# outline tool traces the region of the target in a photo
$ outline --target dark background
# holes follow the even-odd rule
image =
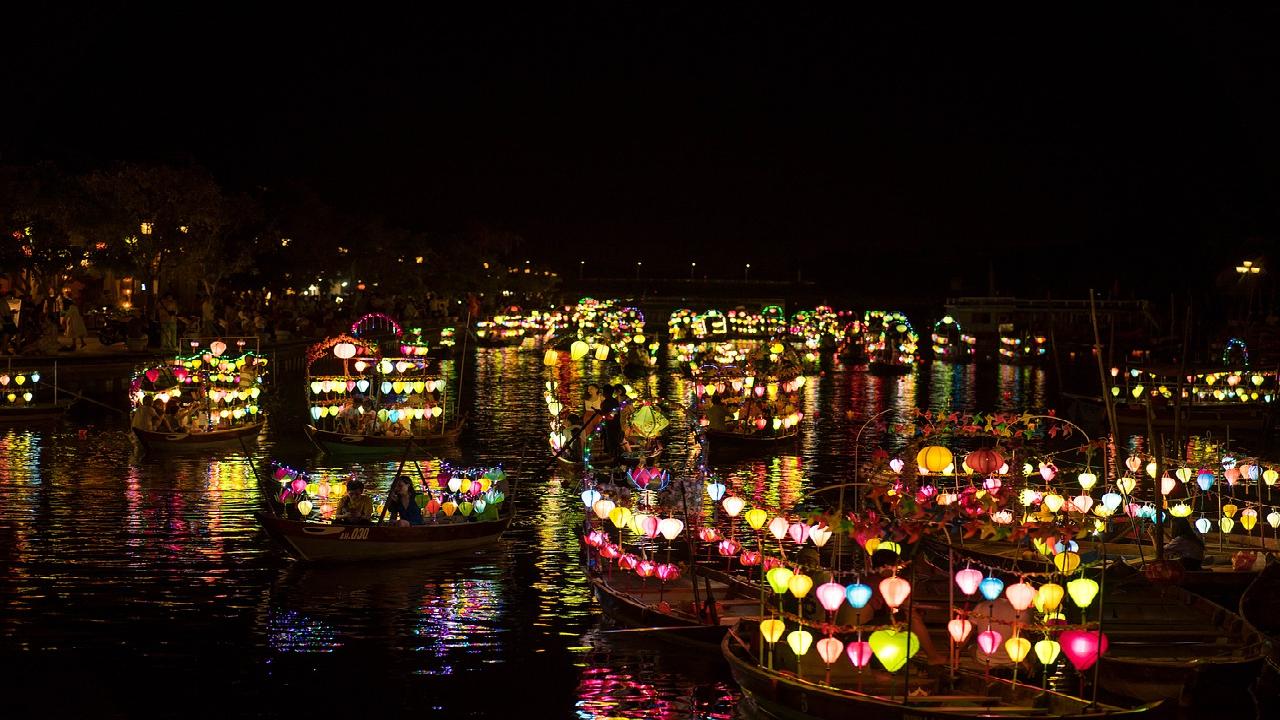
[[[231,188],[303,182],[338,207],[445,234],[479,223],[521,234],[530,257],[575,277],[581,259],[589,276],[631,276],[641,260],[646,274],[687,277],[691,260],[708,277],[740,277],[747,261],[755,278],[814,280],[878,292],[908,286],[930,295],[996,291],[1078,297],[1091,285],[1123,296],[1161,297],[1189,286],[1212,285],[1216,273],[1269,250],[1277,225],[1276,13],[1110,6],[1063,15],[929,10],[898,17],[733,3],[628,3],[476,9],[468,18],[429,7],[407,16],[400,9],[219,7],[199,13],[105,2],[89,9],[11,16],[5,35],[0,162],[53,159],[74,168],[123,160],[203,163]]]

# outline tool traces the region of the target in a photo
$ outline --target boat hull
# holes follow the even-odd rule
[[[798,430],[789,434],[774,436],[748,436],[730,432],[706,429],[704,432],[712,452],[719,450],[730,450],[735,452],[762,451],[770,451],[776,448],[791,445],[797,442],[801,436]]]
[[[55,404],[44,404],[15,407],[7,407],[0,410],[0,425],[6,426],[36,423],[54,422],[59,420],[65,415],[70,403],[57,403]]]
[[[265,423],[261,422],[228,430],[199,433],[170,433],[150,431],[132,427],[133,435],[143,447],[149,450],[193,450],[222,447],[255,440]]]
[[[448,428],[442,433],[437,435],[406,437],[347,434],[318,429],[311,425],[304,426],[307,436],[318,447],[327,453],[342,454],[389,454],[402,453],[410,447],[428,450],[451,446],[456,442],[462,431],[462,423],[458,422]]]
[[[267,533],[283,546],[289,554],[299,560],[309,562],[347,562],[374,561],[433,556],[470,550],[497,542],[510,524],[513,515],[510,511],[492,521],[446,523],[407,527],[384,525],[334,525],[281,518],[261,511],[257,516]]]

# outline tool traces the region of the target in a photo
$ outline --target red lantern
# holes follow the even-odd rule
[[[1108,641],[1105,634],[1094,631],[1070,630],[1062,633],[1059,638],[1062,651],[1078,671],[1086,670],[1094,664],[1099,656],[1105,653],[1108,647]]]
[[[664,582],[676,579],[680,576],[679,568],[672,563],[658,565],[656,569],[656,573],[660,580]]]
[[[992,475],[999,472],[1005,461],[999,452],[993,448],[986,448],[972,451],[965,458],[964,462],[977,473],[984,475]]]
[[[720,541],[718,545],[718,551],[723,556],[730,557],[738,554],[741,549],[741,546],[739,542],[731,538],[727,538]]]
[[[622,554],[622,552],[619,546],[611,543],[601,546],[600,551],[600,555],[610,560],[619,558]]]
[[[650,560],[646,559],[639,562],[636,567],[635,570],[637,574],[644,578],[650,577],[654,575],[657,568],[657,564]]]
[[[701,540],[708,542],[715,542],[719,540],[720,536],[717,530],[712,527],[704,527],[699,530],[699,536]]]
[[[746,550],[739,555],[739,560],[740,564],[746,567],[756,566],[761,563],[761,553],[756,551]]]
[[[585,539],[586,544],[592,547],[600,547],[608,542],[607,534],[599,530],[595,530],[588,534]]]
[[[628,570],[634,570],[640,562],[638,557],[633,554],[628,553],[620,556],[618,562],[619,567]]]

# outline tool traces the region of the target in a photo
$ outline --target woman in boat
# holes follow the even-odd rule
[[[1185,570],[1201,570],[1205,552],[1205,545],[1203,540],[1193,528],[1186,518],[1174,517],[1170,524],[1172,538],[1165,546],[1166,556],[1172,560],[1180,560]]]
[[[406,475],[400,475],[394,479],[383,508],[384,515],[389,513],[391,522],[403,526],[423,524],[423,517],[420,509],[416,503],[416,495],[411,478]]]

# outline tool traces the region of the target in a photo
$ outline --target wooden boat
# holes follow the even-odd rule
[[[780,664],[797,668],[799,672],[761,667],[759,634],[754,623],[743,623],[731,628],[722,640],[721,651],[745,697],[768,716],[793,720],[843,720],[850,717],[862,720],[973,717],[1033,718],[1149,717],[1159,705],[1159,701],[1134,707],[1090,703],[1083,699],[962,669],[957,670],[954,683],[935,669],[929,672],[889,673],[882,670],[863,669],[859,674],[842,658],[829,673],[813,650],[797,662],[781,642],[775,648]]]
[[[1240,615],[1251,629],[1263,636],[1266,646],[1266,652],[1261,670],[1254,685],[1250,689],[1259,717],[1265,717],[1267,713],[1280,706],[1280,615],[1275,611],[1280,605],[1280,562],[1273,562],[1261,571],[1253,583],[1242,595],[1239,602]]]
[[[59,401],[58,372],[57,362],[53,364],[53,383],[42,382],[40,371],[36,370],[15,369],[11,366],[0,370],[0,425],[23,425],[59,421],[73,401]],[[52,394],[45,392],[44,388],[52,388]]]
[[[426,451],[455,444],[463,429],[465,417],[445,427],[444,432],[438,434],[405,436],[397,436],[349,434],[320,429],[308,423],[304,429],[309,439],[318,447],[327,453],[338,454],[387,454],[402,453],[410,446]]]
[[[870,374],[883,376],[902,375],[910,374],[914,365],[892,362],[886,362],[873,360],[868,363],[868,371]]]
[[[801,435],[799,426],[795,426],[776,435],[743,434],[731,431],[704,429],[705,435],[712,450],[738,450],[742,451],[755,449],[766,450],[796,442]]]
[[[510,524],[514,513],[514,503],[507,501],[497,519],[484,521],[432,522],[419,526],[401,527],[386,525],[346,525],[312,522],[285,518],[266,512],[258,512],[257,516],[268,534],[276,540],[295,558],[309,562],[339,562],[368,561],[431,556],[468,550],[497,542]]]
[[[190,450],[221,447],[255,440],[266,422],[261,421],[229,429],[195,433],[187,432],[163,432],[132,428],[134,436],[146,450]]]
[[[602,612],[617,623],[679,643],[710,649],[718,646],[727,628],[742,618],[758,618],[760,595],[756,588],[736,582],[730,577],[694,566],[691,576],[683,576],[662,584],[655,578],[643,579],[633,573],[616,569],[603,573],[589,572],[589,581]],[[705,613],[698,612],[702,607],[707,609]]]
[[[70,406],[71,402],[57,402],[55,403],[47,403],[0,407],[0,425],[21,425],[54,422],[61,420]]]
[[[1175,698],[1181,707],[1208,707],[1226,694],[1240,697],[1257,676],[1266,650],[1263,638],[1238,615],[1175,585],[1151,585],[1139,574],[1126,579],[1108,577],[1104,590],[1102,629],[1109,639],[1109,650],[1100,658],[1099,680],[1102,690],[1143,701]]]

